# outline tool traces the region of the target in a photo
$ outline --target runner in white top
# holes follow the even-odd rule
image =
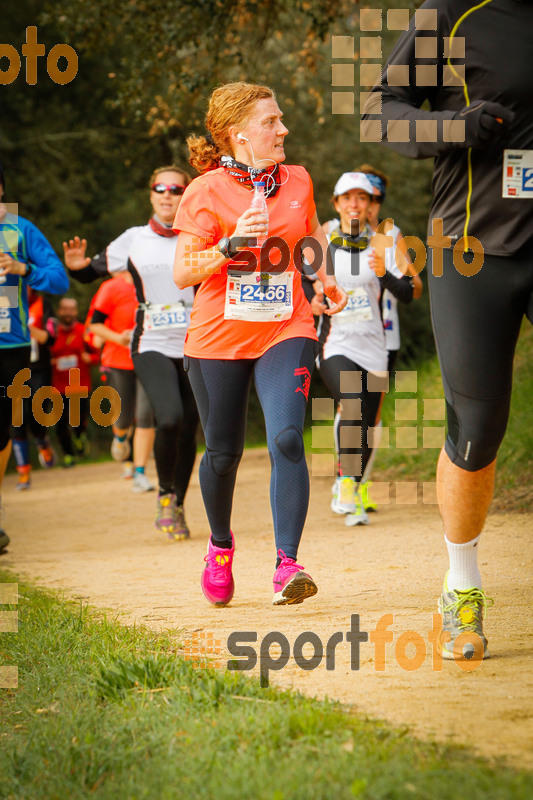
[[[128,270],[132,275],[139,304],[132,341],[132,355],[155,351],[171,358],[183,358],[183,346],[194,298],[194,291],[192,287],[182,290],[177,288],[169,271],[169,264],[173,264],[176,247],[176,238],[171,229],[163,228],[172,232],[171,237],[161,231],[157,218],[152,217],[148,224],[128,229],[109,245],[103,253],[94,257],[90,263],[99,276],[112,275]]]
[[[388,353],[388,364],[389,374],[393,370],[401,343],[400,332],[400,325],[398,309],[398,299],[387,288],[383,293],[381,301],[383,322]],[[380,213],[382,204],[385,199],[389,182],[388,175],[368,164],[363,164],[358,170],[366,175],[373,188],[372,202],[368,210],[368,223],[375,232],[381,221]],[[407,265],[408,273],[411,277],[413,282],[413,299],[418,299],[423,291],[423,284],[421,279],[415,271],[410,260],[408,253],[403,252]],[[394,246],[397,247],[403,236],[399,227],[393,223],[388,235],[392,236]]]
[[[387,288],[406,303],[412,299],[412,284],[396,266],[394,248],[386,248],[384,259],[368,244],[373,232],[367,222],[367,214],[372,198],[372,186],[363,173],[344,173],[334,188],[334,205],[340,216],[340,230],[329,235],[337,283],[348,293],[348,303],[344,310],[334,317],[322,316],[319,326],[319,367],[324,381],[341,410],[339,422],[335,427],[335,444],[338,457],[338,476],[333,489],[332,511],[346,515],[346,525],[367,524],[368,517],[363,507],[358,488],[372,449],[368,439],[368,429],[373,428],[382,397],[382,388],[387,371],[387,352],[379,301],[383,289]],[[359,233],[353,236],[354,228],[358,227]]]
[[[388,352],[388,370],[391,377],[401,344],[399,315],[398,310],[398,298],[386,288],[382,293],[380,300],[381,313],[385,334],[386,348]],[[388,175],[369,164],[363,164],[354,171],[365,173],[373,188],[372,200],[367,211],[367,221],[373,231],[377,230],[379,225],[382,221],[380,214],[381,206],[385,199],[389,182]],[[380,405],[373,438],[374,447],[365,469],[360,487],[360,495],[363,506],[366,511],[377,511],[377,505],[371,496],[371,475],[381,436],[381,432]],[[421,279],[415,271],[410,260],[408,252],[403,248],[402,270],[406,270],[413,283],[413,299],[418,299],[423,291],[423,284]],[[392,226],[386,235],[392,236],[395,249],[404,237],[398,226],[392,221]],[[340,219],[332,219],[322,225],[327,234],[340,229]],[[340,416],[338,412],[334,423],[337,427]]]
[[[147,225],[130,228],[115,240],[100,254],[92,259],[85,257],[87,242],[76,237],[64,245],[66,264],[74,277],[84,283],[103,276],[129,270],[132,276],[139,304],[131,345],[134,368],[150,400],[156,420],[156,433],[154,451],[159,483],[156,528],[173,540],[189,538],[183,510],[183,504],[196,454],[197,409],[187,375],[183,368],[183,347],[194,296],[194,288],[178,289],[173,279],[173,266],[177,240],[172,224],[183,193],[191,178],[180,168],[172,166],[157,169],[150,179],[150,198],[154,214]]]

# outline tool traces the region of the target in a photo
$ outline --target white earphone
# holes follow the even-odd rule
[[[240,132],[236,132],[236,139],[242,142],[246,141],[249,142],[252,151],[252,155],[253,163],[256,163],[255,157],[253,152],[253,148],[249,139]],[[286,168],[287,174],[287,179],[279,185],[281,186],[288,182],[290,174]],[[267,175],[266,178],[274,183],[275,183],[275,179],[271,175]],[[274,164],[276,163],[271,159],[267,159]],[[280,167],[284,167],[284,165],[280,165]]]

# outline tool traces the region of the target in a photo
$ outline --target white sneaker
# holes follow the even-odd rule
[[[338,477],[335,482],[333,489],[332,487],[333,497],[331,503],[331,509],[334,513],[341,514],[348,514],[354,512],[355,508],[356,483],[354,477]]]
[[[131,446],[130,442],[127,438],[122,441],[119,440],[118,437],[114,436],[111,446],[111,453],[112,457],[115,461],[120,462],[127,460],[130,454],[131,450]]]
[[[132,489],[133,492],[138,493],[153,491],[155,488],[154,486],[147,477],[144,473],[135,472],[133,476]]]
[[[349,527],[360,525],[365,525],[369,523],[368,515],[363,506],[359,492],[355,492],[355,510],[345,516],[345,525]]]

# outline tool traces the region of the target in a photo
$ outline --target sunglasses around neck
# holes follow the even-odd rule
[[[181,196],[184,192],[186,187],[181,185],[176,184],[172,184],[168,185],[164,183],[155,183],[151,186],[151,190],[159,194],[165,193],[165,191],[169,191],[172,195],[177,196]]]

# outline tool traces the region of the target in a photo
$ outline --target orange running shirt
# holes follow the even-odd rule
[[[114,277],[100,285],[93,299],[92,311],[98,310],[107,316],[105,323],[112,331],[120,332],[127,330],[132,330],[135,326],[135,315],[138,305],[134,285],[127,283],[122,277]],[[101,358],[101,362],[103,366],[127,370],[133,370],[133,364],[130,353],[130,347],[121,345],[111,341],[105,341]]]
[[[232,262],[225,263],[219,272],[200,283],[194,303],[184,349],[186,355],[199,358],[236,360],[258,358],[274,345],[287,339],[299,337],[317,339],[310,306],[304,295],[301,283],[301,274],[295,266],[293,256],[295,244],[303,237],[312,232],[312,221],[316,212],[311,178],[302,166],[281,166],[281,186],[275,196],[267,199],[269,219],[269,237],[279,236],[287,243],[290,253],[290,262],[286,270],[293,273],[293,313],[288,320],[266,322],[224,319],[227,271]],[[220,239],[233,233],[238,219],[250,205],[253,194],[221,167],[195,178],[185,191],[176,215],[174,231],[184,231],[202,238],[205,249],[216,245]],[[274,265],[280,260],[280,250],[273,249],[270,257]],[[235,264],[233,269],[242,269],[242,265]]]

